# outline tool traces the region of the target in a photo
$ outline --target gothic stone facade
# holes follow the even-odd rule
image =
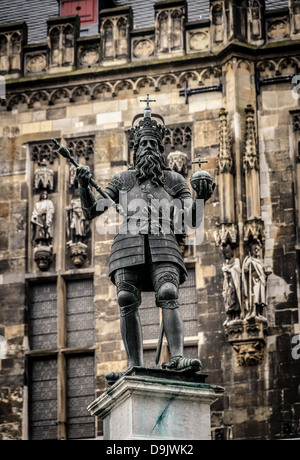
[[[210,19],[188,24],[185,0],[168,0],[155,3],[155,25],[153,29],[133,30],[132,10],[128,7],[114,8],[100,12],[100,35],[80,38],[78,16],[49,18],[47,43],[27,45],[27,27],[25,23],[2,25],[0,29],[0,75],[6,80],[6,97],[1,99],[0,123],[1,181],[0,219],[1,289],[0,330],[1,339],[0,420],[1,439],[72,439],[93,437],[101,433],[101,422],[93,420],[86,411],[87,405],[106,388],[105,372],[125,369],[127,364],[120,333],[116,292],[107,275],[109,254],[115,228],[113,221],[87,223],[80,212],[74,170],[58,153],[51,139],[55,138],[68,147],[80,163],[89,166],[97,182],[104,187],[114,174],[128,167],[132,160],[132,147],[126,133],[134,117],[145,105],[139,101],[149,94],[155,99],[153,110],[163,116],[167,124],[166,160],[188,180],[194,169],[192,162],[200,155],[208,161],[206,167],[217,184],[215,194],[206,206],[203,242],[199,245],[182,245],[190,277],[181,292],[186,352],[200,357],[210,382],[225,386],[224,396],[212,408],[212,439],[273,439],[299,436],[300,403],[299,396],[299,333],[300,163],[300,101],[296,86],[300,60],[300,1],[291,1],[287,9],[265,11],[264,1],[246,1],[215,0],[210,2]],[[145,295],[141,309],[146,365],[153,365],[160,318],[151,296]]]

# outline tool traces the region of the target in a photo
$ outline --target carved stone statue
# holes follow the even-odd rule
[[[48,199],[48,195],[47,191],[43,191],[40,195],[40,200],[36,204],[33,211],[31,219],[33,226],[33,239],[36,245],[41,245],[50,246],[52,242],[53,232],[52,226],[53,224],[54,207],[52,201]]]
[[[255,318],[265,322],[268,321],[264,315],[264,309],[267,304],[266,294],[267,284],[267,278],[271,271],[266,269],[260,258],[261,244],[259,240],[251,242],[250,251],[250,255],[245,258],[242,268],[242,276],[243,290],[245,299],[246,311],[246,319]]]
[[[48,199],[48,192],[45,190],[40,193],[40,199],[35,206],[31,217],[31,221],[33,229],[34,255],[34,259],[41,271],[47,270],[52,262],[52,249],[53,227],[53,223],[54,207],[52,201]]]
[[[223,249],[223,253],[225,260],[222,268],[224,276],[223,287],[223,297],[225,305],[225,309],[227,316],[224,326],[225,326],[236,320],[241,319],[242,306],[241,291],[241,267],[240,262],[238,258],[234,258],[233,250],[228,243]]]
[[[141,291],[154,291],[156,296],[156,306],[162,309],[162,331],[160,345],[165,332],[170,352],[170,362],[162,364],[164,368],[176,370],[194,369],[196,371],[201,368],[201,362],[197,359],[191,359],[183,357],[183,322],[179,311],[178,288],[185,281],[187,273],[173,226],[174,208],[165,209],[163,205],[156,207],[155,203],[179,202],[187,217],[192,217],[196,225],[200,226],[203,215],[197,216],[197,203],[192,198],[189,188],[182,175],[165,167],[163,154],[164,148],[162,143],[165,130],[164,121],[160,115],[151,115],[148,96],[144,115],[140,114],[134,118],[131,133],[134,139],[134,166],[115,175],[102,193],[94,197],[89,185],[93,180],[87,167],[77,167],[77,173],[82,207],[85,218],[90,220],[102,214],[107,208],[107,202],[111,205],[118,203],[122,206],[124,219],[119,231],[114,240],[109,259],[109,276],[116,287],[120,313],[121,333],[130,366],[143,366],[143,352],[142,331],[138,309],[141,303]],[[213,193],[214,184],[206,178],[198,181],[198,188],[194,183],[197,199],[207,201]],[[137,215],[133,203],[145,203],[142,214]],[[153,210],[157,217],[157,225],[152,225]],[[63,146],[59,153],[67,157]],[[133,125],[138,118],[142,119],[138,125]],[[123,373],[114,373],[117,380]],[[163,125],[157,123],[156,119],[162,120]],[[126,195],[126,201],[122,198]]]
[[[79,191],[80,190],[76,189],[75,194],[75,198],[72,199],[70,205],[66,208],[67,212],[67,220],[68,236],[69,240],[73,243],[84,242],[86,238],[89,231],[90,226],[89,221],[85,217],[81,205],[81,200],[79,195]]]

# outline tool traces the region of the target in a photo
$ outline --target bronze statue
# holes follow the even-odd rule
[[[183,323],[179,309],[178,294],[179,286],[185,281],[187,273],[174,229],[174,202],[179,206],[187,218],[192,218],[194,225],[199,226],[203,217],[203,212],[197,215],[196,200],[193,201],[189,188],[182,175],[172,170],[165,165],[163,154],[164,150],[163,141],[165,127],[163,117],[152,113],[148,95],[145,113],[138,115],[133,119],[131,134],[134,140],[134,166],[115,175],[103,191],[95,184],[88,167],[77,167],[77,176],[82,207],[85,217],[90,220],[100,215],[112,204],[125,217],[111,249],[109,263],[109,275],[117,290],[118,302],[120,309],[120,319],[121,333],[128,359],[129,367],[143,366],[143,354],[142,331],[138,309],[141,303],[141,291],[154,291],[156,296],[156,306],[162,309],[162,330],[156,361],[158,363],[163,332],[166,334],[170,355],[170,362],[162,364],[164,368],[177,370],[193,369],[197,372],[201,367],[201,360],[185,358],[183,354]],[[215,185],[207,172],[197,170],[197,180],[192,183],[202,204],[212,196]],[[60,147],[59,152],[75,165],[74,160],[69,158],[65,147]],[[136,208],[131,204],[136,202],[143,203],[141,213],[136,213]],[[91,183],[98,188],[99,195],[94,197],[90,187]],[[120,210],[126,194],[127,209]],[[117,379],[123,373],[115,373]],[[167,203],[166,208],[159,203]],[[205,174],[201,181],[201,173]],[[156,120],[163,122],[158,124]]]

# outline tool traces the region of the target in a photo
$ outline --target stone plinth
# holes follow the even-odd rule
[[[205,384],[206,374],[187,372],[182,373],[157,369],[134,367],[125,372],[124,376],[106,390],[107,391],[89,405],[88,409],[92,416],[100,416],[104,424],[104,440],[177,440],[181,439],[190,440],[211,440],[210,408],[211,404],[218,399],[224,391],[220,386]]]

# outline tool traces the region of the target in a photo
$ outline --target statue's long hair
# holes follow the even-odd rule
[[[134,167],[136,170],[136,176],[139,183],[149,178],[156,187],[160,185],[163,186],[165,182],[164,170],[168,169],[165,164],[165,160],[163,155],[164,151],[164,147],[159,141],[159,149],[155,151],[153,150],[149,153],[143,152],[143,148],[139,147],[139,142],[136,142],[134,146],[134,152],[133,157]]]

